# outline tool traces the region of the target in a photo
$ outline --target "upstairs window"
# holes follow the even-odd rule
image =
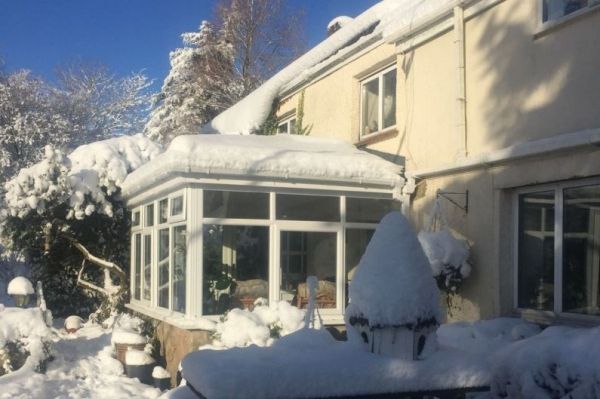
[[[280,121],[278,125],[277,132],[279,134],[296,134],[296,125],[297,121],[295,116],[294,116],[286,118],[281,121]]]
[[[561,18],[581,10],[587,9],[595,6],[600,5],[600,0],[542,0],[542,22],[546,22],[561,19]]]
[[[392,66],[366,79],[361,82],[361,136],[364,136],[382,131],[396,125],[396,67]]]

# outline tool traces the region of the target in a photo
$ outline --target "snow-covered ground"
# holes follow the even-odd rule
[[[68,398],[73,399],[104,398],[116,399],[121,398],[158,398],[161,393],[158,389],[142,384],[138,380],[129,378],[123,373],[123,366],[112,356],[111,337],[111,331],[95,324],[85,326],[74,334],[68,334],[62,329],[55,328],[53,332],[54,350],[54,360],[48,363],[47,372],[43,374],[32,371],[16,372],[0,377],[0,399],[29,399],[33,398],[42,399]],[[54,325],[62,325],[62,321],[57,321]]]

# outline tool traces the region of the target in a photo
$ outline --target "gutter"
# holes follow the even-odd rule
[[[600,128],[595,128],[569,133],[563,134],[552,137],[517,144],[498,150],[467,158],[457,163],[435,168],[423,169],[404,173],[408,180],[407,185],[410,186],[414,179],[422,179],[467,172],[473,170],[495,166],[522,159],[551,154],[576,150],[593,146],[596,150],[600,150]]]

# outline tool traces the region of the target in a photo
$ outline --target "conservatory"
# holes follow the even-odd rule
[[[308,296],[305,280],[310,274],[318,277],[317,304],[324,321],[330,324],[342,323],[348,283],[377,224],[384,215],[402,206],[402,167],[341,141],[286,135],[267,136],[191,135],[177,137],[164,152],[129,175],[123,185],[123,195],[132,214],[131,243],[131,309],[185,328],[196,328],[205,317],[216,318],[232,308],[251,308],[258,297],[273,301],[287,301],[296,306],[306,307]]]

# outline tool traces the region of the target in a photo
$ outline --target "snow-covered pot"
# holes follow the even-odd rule
[[[18,276],[11,280],[8,285],[7,289],[7,293],[13,297],[16,306],[23,308],[27,306],[34,291],[32,283],[26,278],[21,276]]]
[[[147,339],[135,331],[127,329],[119,329],[112,332],[112,342],[115,347],[117,360],[119,360],[122,364],[126,365],[126,355],[129,350],[136,350],[140,351],[144,349],[147,343]]]
[[[171,388],[171,377],[167,370],[160,366],[156,366],[153,370],[152,375],[155,387],[161,390],[167,390]]]
[[[152,375],[155,362],[152,357],[142,350],[131,349],[126,352],[125,361],[125,368],[127,376],[131,378],[137,378],[141,382],[145,384],[152,385],[154,381]]]
[[[73,315],[66,318],[64,323],[65,329],[68,333],[74,333],[79,330],[82,326],[83,320],[80,316]]]

